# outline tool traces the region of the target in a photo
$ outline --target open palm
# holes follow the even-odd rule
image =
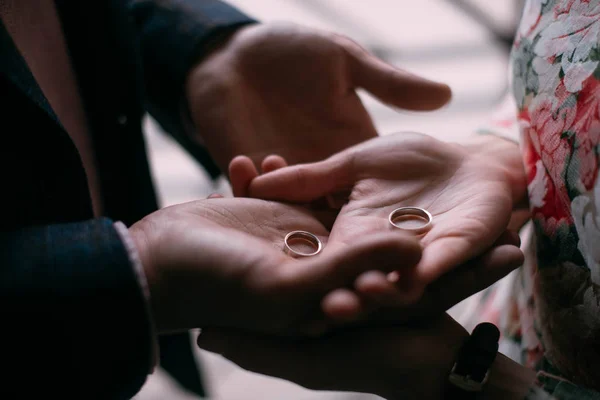
[[[418,244],[412,237],[399,237],[389,233],[362,239],[353,249],[340,251],[327,247],[319,256],[295,260],[282,252],[284,237],[288,232],[296,230],[310,231],[326,242],[329,233],[319,220],[304,208],[255,199],[226,199],[222,198],[192,202],[165,208],[150,215],[131,227],[132,234],[137,240],[143,264],[148,272],[153,304],[159,330],[167,330],[210,326],[231,327],[271,333],[301,333],[316,326],[321,330],[331,323],[347,316],[359,317],[362,311],[354,306],[360,299],[356,293],[348,289],[364,273],[374,270],[389,272],[396,268],[396,260],[401,257],[411,269],[418,263],[422,252]],[[341,302],[334,294],[343,289],[345,295]]]
[[[349,246],[361,237],[391,229],[388,220],[389,213],[398,207],[415,206],[427,209],[434,217],[433,226],[421,240],[424,250],[422,259],[417,269],[416,277],[424,284],[431,282],[449,270],[485,252],[505,231],[510,218],[512,206],[511,191],[502,166],[474,154],[470,154],[461,146],[442,142],[422,134],[404,133],[376,138],[350,148],[321,162],[282,168],[254,179],[247,192],[254,197],[300,202],[310,202],[321,197],[349,190],[348,201],[340,210],[330,235],[328,247]]]

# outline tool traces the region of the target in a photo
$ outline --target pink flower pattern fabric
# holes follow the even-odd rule
[[[512,95],[484,132],[501,135],[520,142],[528,181],[528,189],[533,228],[533,239],[526,251],[528,261],[505,281],[490,288],[481,301],[477,319],[497,323],[502,328],[504,348],[520,348],[519,361],[538,371],[539,385],[558,399],[600,399],[600,178],[599,174],[600,130],[600,0],[529,0],[526,5],[513,47],[511,65]],[[505,301],[490,301],[500,295]]]

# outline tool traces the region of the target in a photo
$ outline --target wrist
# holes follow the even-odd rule
[[[527,203],[527,179],[519,144],[520,143],[493,135],[478,135],[469,139],[469,143],[462,143],[463,147],[467,149],[469,153],[485,159],[487,163],[492,163],[497,166],[510,191],[514,207]]]
[[[482,323],[477,326],[461,348],[450,373],[446,379],[446,388],[443,398],[488,399],[520,400],[524,399],[535,381],[536,375],[534,371],[524,367],[498,352],[498,343],[500,336],[500,331],[491,323]]]
[[[222,77],[231,66],[231,60],[229,54],[231,49],[234,45],[235,40],[244,32],[253,28],[256,24],[249,24],[235,27],[229,30],[220,33],[212,38],[204,45],[202,55],[193,62],[185,80],[185,103],[189,111],[192,122],[195,123],[193,116],[193,110],[196,109],[195,104],[196,100],[208,86],[212,85],[221,86]]]
[[[227,171],[231,159],[238,154],[231,151],[231,145],[229,136],[230,126],[214,125],[215,121],[220,121],[222,115],[228,108],[239,103],[240,90],[244,90],[240,81],[241,77],[237,71],[236,52],[239,47],[240,36],[245,36],[245,32],[255,28],[256,24],[248,24],[226,31],[215,37],[206,46],[201,58],[197,58],[188,72],[184,85],[184,91],[180,105],[180,112],[188,136],[197,143],[208,150],[211,162],[215,164],[216,170]]]
[[[394,370],[394,374],[385,380],[386,389],[372,392],[388,400],[397,400],[409,398],[428,399],[443,399],[447,387],[448,377],[463,345],[470,335],[460,324],[447,317],[438,331],[432,337],[425,332],[420,338],[423,342],[423,351],[415,362],[417,366],[411,374],[405,379],[400,379],[397,375],[398,371]],[[414,347],[419,347],[418,342]]]
[[[525,398],[530,389],[535,384],[536,374],[534,370],[525,367],[502,354],[499,352],[490,370],[489,378],[482,395],[482,399],[491,400],[513,400],[521,400]]]

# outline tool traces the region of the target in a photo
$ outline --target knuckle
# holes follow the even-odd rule
[[[309,171],[307,167],[303,166],[298,166],[296,169],[295,174],[295,178],[296,184],[299,190],[303,191],[309,188],[310,181],[309,176]]]

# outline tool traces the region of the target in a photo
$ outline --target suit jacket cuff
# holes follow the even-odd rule
[[[144,384],[151,366],[151,325],[147,312],[147,304],[132,266],[127,250],[112,221],[104,218],[90,221],[32,227],[9,232],[0,232],[0,293],[3,300],[0,304],[3,326],[12,328],[0,331],[3,359],[10,368],[7,385],[14,385],[24,398],[43,387],[47,394],[59,393],[63,398],[131,398]],[[29,384],[19,384],[18,379],[29,379]]]
[[[210,175],[214,178],[220,175],[220,171],[206,150],[194,135],[190,136],[190,130],[181,119],[181,103],[184,98],[184,85],[190,70],[210,48],[211,43],[223,35],[229,34],[243,26],[258,22],[233,7],[216,0],[171,0],[158,2],[154,0],[135,0],[130,2],[129,9],[135,23],[143,61],[146,99],[146,108],[165,130],[171,134],[189,153],[204,165]]]

